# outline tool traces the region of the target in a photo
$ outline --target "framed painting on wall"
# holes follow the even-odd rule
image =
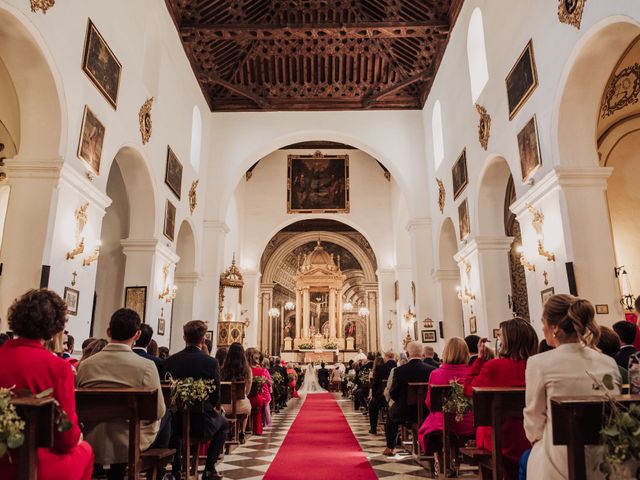
[[[166,237],[172,241],[174,240],[175,236],[176,207],[167,199],[166,203],[163,232]]]
[[[469,319],[469,324],[470,334],[476,334],[477,332],[477,321],[476,316],[470,316]]]
[[[541,291],[541,301],[543,306],[549,298],[553,295],[554,295],[554,287],[551,287]]]
[[[288,155],[287,199],[287,213],[349,213],[350,209],[349,190],[349,155],[324,155],[319,151],[312,155]]]
[[[534,91],[538,84],[533,48],[532,40],[530,40],[506,78],[506,87],[508,100],[509,118],[511,120]]]
[[[143,323],[145,322],[146,300],[147,286],[129,286],[125,288],[125,303],[124,307],[131,309],[137,312],[140,318]]]
[[[67,306],[67,314],[76,316],[78,312],[79,296],[79,291],[75,289],[69,287],[65,287],[64,292],[64,300]]]
[[[432,329],[433,330],[423,330],[422,333],[422,343],[436,343],[437,341],[437,337],[436,330]]]
[[[163,318],[159,318],[158,321],[157,335],[164,336],[165,334],[165,319]]]
[[[165,174],[165,183],[180,201],[181,197],[181,186],[183,171],[183,167],[175,154],[172,150],[170,146],[167,146],[167,154]]]
[[[95,174],[99,176],[102,149],[105,135],[105,128],[92,111],[85,105],[82,119],[77,156],[86,163]]]
[[[536,116],[534,115],[526,124],[517,135],[521,167],[522,181],[525,182],[539,169],[542,163],[538,139]]]
[[[456,200],[464,190],[468,183],[468,178],[466,156],[466,149],[464,149],[453,166],[452,171],[453,192],[454,200]]]
[[[458,207],[459,224],[460,236],[461,241],[465,240],[470,234],[470,223],[468,207],[468,199],[465,198],[462,202]]]
[[[115,110],[117,103],[122,66],[91,20],[89,20],[86,34],[82,64],[82,69]]]

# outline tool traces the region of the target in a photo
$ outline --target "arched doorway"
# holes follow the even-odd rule
[[[520,260],[520,255],[519,248],[522,244],[522,235],[520,225],[510,207],[516,200],[516,195],[514,182],[512,176],[510,176],[506,188],[504,204],[504,212],[505,234],[513,239],[509,253],[509,262],[511,286],[511,294],[509,302],[514,315],[529,320],[530,318],[527,286],[526,281],[525,269]]]
[[[179,350],[183,344],[183,325],[192,319],[193,313],[194,291],[198,276],[195,269],[196,265],[195,254],[196,252],[195,241],[193,230],[189,222],[185,220],[182,223],[178,232],[176,247],[176,252],[180,259],[176,265],[174,284],[177,288],[176,297],[173,302],[171,320],[171,340],[170,347],[174,352]]]
[[[456,287],[460,285],[460,276],[459,269],[454,257],[458,249],[455,230],[453,222],[450,218],[446,218],[442,226],[439,238],[438,249],[439,269],[437,273],[441,288],[441,293],[443,317],[443,331],[445,340],[454,336],[464,337],[465,333],[462,307],[461,303],[457,297]]]

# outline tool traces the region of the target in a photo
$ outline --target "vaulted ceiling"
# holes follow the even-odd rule
[[[424,104],[463,0],[165,0],[195,74],[212,111],[299,110],[377,109],[419,109]]]

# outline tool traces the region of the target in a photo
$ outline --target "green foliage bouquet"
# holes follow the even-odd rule
[[[299,344],[299,349],[302,350],[311,350],[313,349],[313,345],[310,343],[303,343]]]
[[[363,369],[359,372],[358,377],[360,381],[360,383],[364,386],[368,385],[370,383],[370,379],[369,377],[370,373],[370,369],[366,368],[364,369]]]
[[[0,459],[6,454],[8,448],[14,449],[22,446],[24,439],[24,433],[25,423],[18,415],[14,405],[10,403],[13,395],[12,389],[0,388]]]
[[[284,380],[283,375],[282,377],[281,373],[276,371],[276,372],[273,373],[272,378],[275,383],[282,383]]]
[[[329,342],[325,344],[324,344],[323,348],[329,350],[334,350],[338,348],[338,346],[336,342]]]
[[[195,380],[191,377],[184,379],[179,379],[175,380],[168,374],[166,378],[171,387],[170,400],[172,408],[181,408],[190,407],[203,402],[215,391],[215,384],[213,380],[209,379],[201,379]]]
[[[449,382],[452,389],[451,393],[446,400],[442,408],[445,413],[454,413],[456,422],[462,422],[464,415],[472,409],[472,402],[470,398],[464,395],[464,386],[454,379]]]

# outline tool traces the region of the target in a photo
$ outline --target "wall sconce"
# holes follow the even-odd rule
[[[76,246],[71,251],[67,252],[66,257],[67,260],[73,259],[78,255],[84,252],[84,237],[82,236],[85,226],[88,221],[87,209],[90,203],[86,202],[79,207],[75,212],[74,215],[76,223],[75,230]]]
[[[390,330],[393,328],[393,322],[390,318],[386,323],[387,329]]]
[[[477,299],[476,298],[475,294],[468,289],[469,288],[465,286],[464,290],[459,286],[456,287],[456,288],[458,299],[462,301],[462,302],[466,304],[473,300]]]
[[[543,231],[544,219],[544,215],[541,210],[537,209],[530,204],[527,204],[527,208],[532,215],[532,225],[536,233],[538,241],[538,251],[539,255],[545,258],[550,262],[555,262],[555,254],[552,253],[546,250],[544,246],[544,235]]]
[[[273,319],[278,318],[280,315],[280,311],[279,309],[275,307],[271,307],[268,313],[269,317]]]
[[[99,242],[94,249],[94,252],[90,255],[84,258],[82,264],[84,267],[89,266],[94,262],[98,260],[100,253],[101,244]]]
[[[368,308],[363,306],[364,307],[360,307],[358,311],[358,315],[363,318],[369,316],[370,312]]]
[[[164,299],[167,303],[171,303],[176,297],[177,291],[177,286],[170,286],[168,281],[169,275],[170,264],[165,264],[163,267],[163,278],[164,276],[163,283],[164,287],[162,292],[158,296],[159,299]]]
[[[294,310],[296,307],[295,303],[291,301],[289,301],[285,303],[284,308],[285,310],[290,311]]]
[[[628,311],[633,311],[635,307],[635,298],[632,292],[630,281],[627,272],[624,265],[619,267],[614,267],[614,271],[616,278],[620,279],[621,285],[622,295],[620,299],[621,305]]]
[[[84,238],[81,238],[79,242],[71,251],[67,252],[66,257],[67,260],[70,260],[74,258],[78,255],[84,252]]]
[[[523,246],[521,245],[516,248],[516,252],[520,255],[520,264],[529,271],[536,271],[536,267],[535,264],[529,262],[525,259]]]
[[[415,317],[416,316],[414,312],[412,312],[411,307],[412,306],[410,306],[407,312],[403,314],[403,318],[408,322],[411,322]]]

